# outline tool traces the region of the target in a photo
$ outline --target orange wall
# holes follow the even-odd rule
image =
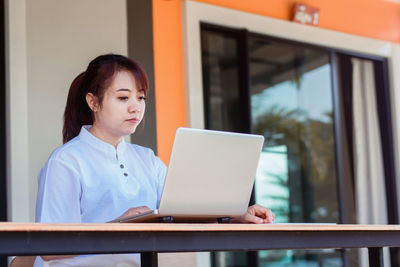
[[[183,48],[181,22],[181,4],[180,0],[155,0],[153,3],[153,20],[154,42],[154,65],[155,77],[156,99],[156,113],[157,123],[156,121],[157,132],[158,154],[165,164],[168,164],[169,156],[176,128],[181,126],[185,126],[185,115],[183,65],[183,56],[182,52]]]
[[[153,0],[154,53],[157,128],[158,154],[167,165],[176,127],[185,126],[185,109],[182,36],[181,13],[181,0]],[[394,42],[400,43],[400,4],[384,0],[300,0],[299,2],[320,8],[320,14],[319,27],[332,30]],[[290,0],[196,0],[196,1],[225,7],[261,15],[286,20],[290,20],[291,13],[293,4],[298,1]]]

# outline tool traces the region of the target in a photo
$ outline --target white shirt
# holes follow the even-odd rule
[[[160,159],[156,157],[151,149],[127,143],[123,140],[116,148],[110,144],[99,139],[89,132],[90,126],[83,126],[79,135],[55,150],[39,173],[38,192],[36,207],[36,221],[49,223],[56,222],[91,223],[100,223],[110,221],[120,216],[131,207],[147,206],[151,209],[156,209],[159,203],[163,187],[167,169]],[[78,256],[73,259],[69,259],[47,262],[51,265],[43,264],[41,260],[37,259],[34,266],[104,266],[79,263],[79,261],[98,258],[90,256]],[[112,265],[108,262],[106,266],[134,266],[136,265],[126,265],[126,260],[120,265],[117,259],[132,256],[137,263],[138,255],[125,255],[121,257],[109,255],[109,259],[116,258]],[[105,262],[103,258],[100,262]]]

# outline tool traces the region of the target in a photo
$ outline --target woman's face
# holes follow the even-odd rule
[[[113,143],[121,140],[123,136],[126,136],[135,132],[136,128],[141,121],[145,111],[145,96],[144,91],[137,88],[134,76],[129,71],[118,71],[115,75],[111,85],[106,89],[103,100],[100,106],[96,97],[89,93],[86,97],[88,103],[94,114],[94,121],[92,129],[92,133],[104,140]]]

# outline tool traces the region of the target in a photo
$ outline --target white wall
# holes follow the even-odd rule
[[[8,205],[9,219],[16,221],[28,221],[30,213],[29,207],[30,198],[29,177],[28,146],[28,120],[27,116],[28,112],[27,88],[26,57],[26,29],[25,0],[12,0],[7,1],[8,19],[6,24],[9,37],[6,44],[7,54],[6,52],[8,66],[7,70],[7,126],[7,142],[8,166],[7,170],[8,186]]]
[[[34,221],[34,215],[37,185],[37,174],[53,150],[62,143],[62,118],[69,86],[74,77],[84,70],[91,59],[101,54],[112,52],[127,55],[127,33],[126,0],[56,0],[8,0],[9,57],[8,64],[9,73],[8,102],[8,124],[9,134],[8,138],[9,168],[9,182],[11,195],[9,201],[9,218],[13,221]]]

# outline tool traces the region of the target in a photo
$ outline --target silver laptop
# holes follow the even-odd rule
[[[264,140],[263,136],[186,128],[179,128],[176,133],[166,178],[159,207],[157,210],[117,220],[118,222],[212,222],[220,219],[225,220],[245,213],[249,203],[257,167]]]

